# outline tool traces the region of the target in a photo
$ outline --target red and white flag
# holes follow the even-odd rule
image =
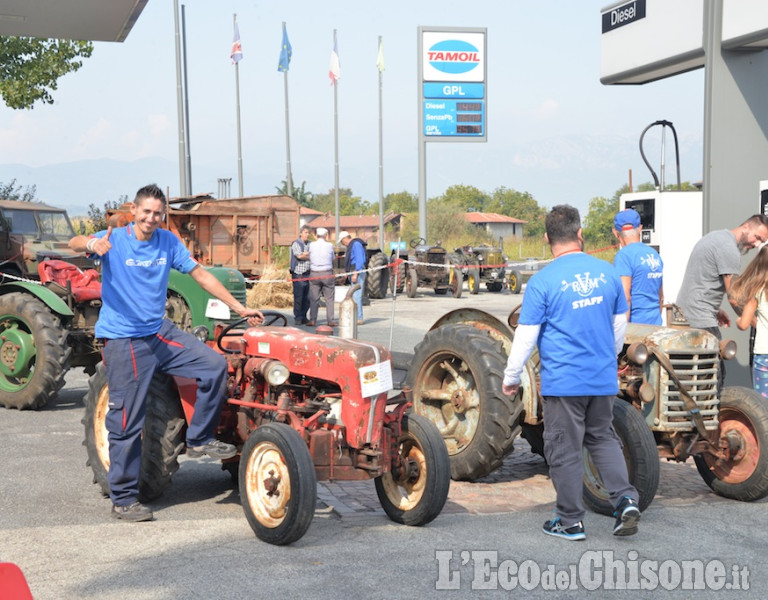
[[[336,39],[334,36],[334,46],[331,55],[329,71],[329,77],[331,80],[331,85],[334,85],[340,78],[340,65]]]
[[[241,43],[240,39],[239,28],[237,23],[235,20],[234,27],[234,34],[232,46],[231,51],[231,55],[232,63],[235,64],[242,60],[243,56]]]

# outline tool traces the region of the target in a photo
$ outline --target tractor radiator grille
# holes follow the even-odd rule
[[[709,350],[704,351],[693,350],[691,351],[676,351],[669,354],[669,358],[680,381],[686,388],[689,394],[696,402],[704,421],[706,430],[716,430],[718,426],[718,413],[719,401],[717,393],[719,362],[718,352]],[[661,402],[660,426],[670,429],[689,429],[693,427],[693,421],[677,386],[665,370],[661,369]]]

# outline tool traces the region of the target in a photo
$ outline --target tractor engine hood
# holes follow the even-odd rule
[[[247,330],[243,335],[246,356],[264,357],[279,360],[285,364],[291,372],[313,378],[334,383],[339,386],[343,394],[361,398],[362,392],[359,369],[390,360],[389,350],[379,344],[316,334],[309,334],[299,329],[288,327],[254,327]]]
[[[631,344],[635,342],[640,342],[654,344],[667,354],[677,351],[688,351],[695,350],[719,353],[720,342],[715,336],[701,329],[689,328],[671,328],[659,326],[629,323],[627,327],[625,338],[625,344]]]

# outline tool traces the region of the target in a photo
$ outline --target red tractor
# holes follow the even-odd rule
[[[391,372],[389,351],[377,344],[306,332],[296,328],[272,325],[286,320],[282,314],[265,311],[267,326],[236,330],[244,320],[217,329],[216,348],[226,356],[229,367],[226,402],[216,434],[219,439],[237,445],[241,453],[221,465],[236,477],[246,518],[259,539],[279,546],[299,540],[307,530],[316,511],[316,480],[363,480],[373,478],[382,507],[394,522],[417,526],[430,522],[440,513],[447,497],[450,480],[450,465],[447,449],[435,425],[423,417],[405,412],[412,405],[407,391],[390,398]],[[185,427],[194,412],[196,381],[157,374],[148,395],[142,450],[141,500],[148,501],[160,496],[178,467],[178,455],[184,451]],[[108,444],[105,422],[109,395],[104,367],[100,364],[91,380],[86,398],[85,443],[96,481],[107,494]]]

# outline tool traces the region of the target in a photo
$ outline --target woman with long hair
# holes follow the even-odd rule
[[[742,312],[736,323],[739,329],[745,330],[751,326],[755,328],[755,334],[753,350],[752,375],[754,389],[768,399],[768,247],[763,243],[757,254],[744,270],[742,274],[732,280],[729,293],[743,308]]]

